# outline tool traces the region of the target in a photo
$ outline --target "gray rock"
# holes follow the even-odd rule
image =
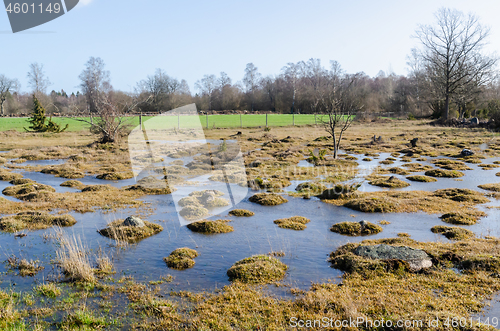
[[[464,156],[470,156],[474,155],[474,151],[473,153],[472,151],[468,149],[464,149],[461,151],[461,155]]]
[[[470,120],[471,125],[472,124],[477,124],[475,125],[479,124],[479,119],[476,117],[472,118]]]
[[[418,271],[422,269],[429,268],[432,266],[432,261],[429,255],[425,251],[404,246],[399,246],[397,247],[384,244],[377,245],[359,246],[354,250],[354,254],[371,259],[380,259],[384,260],[391,259],[397,259],[405,261],[410,265],[411,271]]]
[[[145,225],[144,221],[141,219],[135,216],[129,216],[124,220],[123,225],[125,226],[140,227],[144,227]]]

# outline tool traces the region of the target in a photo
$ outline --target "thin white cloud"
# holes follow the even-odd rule
[[[91,3],[93,0],[81,0],[78,2],[84,5],[87,5]]]

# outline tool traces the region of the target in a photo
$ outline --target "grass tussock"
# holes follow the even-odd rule
[[[473,232],[469,230],[462,228],[458,227],[442,226],[435,226],[430,229],[434,233],[439,233],[443,235],[447,238],[451,240],[463,240],[472,238],[475,236]]]
[[[7,216],[0,219],[0,230],[8,232],[16,232],[25,229],[33,230],[44,229],[55,226],[66,227],[76,224],[76,221],[74,217],[70,215],[59,215],[57,216],[42,212],[32,211],[27,212],[22,212],[12,216]]]
[[[393,176],[389,177],[382,176],[371,180],[369,182],[370,185],[389,188],[402,188],[410,186],[410,184]]]
[[[429,170],[425,172],[426,177],[427,176],[435,177],[456,178],[463,177],[464,175],[465,174],[461,172],[456,170],[436,169],[432,169],[434,170]]]
[[[477,217],[470,215],[462,213],[450,212],[452,213],[448,213],[444,214],[440,217],[442,221],[448,223],[458,225],[472,225],[477,223]]]
[[[236,262],[227,272],[227,274],[232,282],[236,280],[243,283],[260,284],[270,283],[282,279],[285,275],[287,268],[287,266],[276,258],[265,255],[256,255]]]
[[[279,227],[284,229],[299,230],[303,230],[307,228],[306,224],[310,222],[310,219],[300,216],[292,216],[294,217],[279,219],[274,221],[274,223],[278,225]]]
[[[432,163],[439,167],[443,169],[450,170],[462,170],[460,171],[467,170],[473,170],[463,162],[462,161],[446,159],[438,159],[436,160],[432,160],[431,163]]]
[[[62,230],[56,230],[57,237],[58,237],[60,246],[56,253],[57,262],[63,274],[71,281],[89,283],[95,283],[96,279],[90,258],[90,251],[82,241],[80,237],[66,235],[62,233]]]
[[[423,165],[420,163],[406,163],[402,165],[403,167],[407,168],[408,171],[413,172],[418,172],[427,171],[433,169],[433,167],[429,165]]]
[[[478,166],[482,168],[484,170],[490,170],[500,167],[498,164],[479,164]]]
[[[239,217],[250,217],[255,215],[255,213],[251,211],[243,209],[234,209],[229,212],[229,215]]]
[[[83,183],[77,180],[69,180],[60,184],[60,186],[64,187],[68,187],[73,188],[80,189],[80,190],[84,188],[85,186]]]
[[[181,270],[187,269],[193,267],[195,264],[194,258],[198,257],[198,253],[196,250],[185,247],[183,248],[179,248],[175,250],[167,257],[163,259],[166,263],[169,268]]]
[[[376,234],[382,232],[383,228],[378,225],[374,224],[370,222],[363,221],[361,222],[343,222],[335,224],[330,228],[330,231],[345,235],[352,236],[362,236]]]
[[[121,241],[125,241],[129,243],[135,243],[139,241],[159,233],[163,230],[163,227],[157,224],[145,221],[143,227],[129,226],[124,225],[122,220],[117,220],[108,224],[108,227],[97,231],[104,236],[116,240]]]
[[[199,221],[188,224],[187,226],[191,231],[196,232],[207,234],[215,234],[233,232],[234,228],[227,224],[228,220],[217,220],[213,221],[209,220],[202,220],[204,221]]]
[[[434,193],[435,196],[460,202],[468,202],[478,204],[489,202],[489,200],[480,193],[476,191],[468,189],[448,188],[450,189],[446,189],[436,190]]]
[[[325,190],[321,194],[317,196],[318,198],[323,200],[330,199],[346,199],[352,196],[353,196],[354,192],[356,192],[361,185],[362,184],[356,183],[354,184],[338,184],[333,187],[333,188]]]
[[[85,174],[78,169],[67,165],[59,165],[55,166],[50,166],[45,168],[41,170],[41,173],[46,174],[51,174],[61,178],[74,179],[81,178],[85,177]]]
[[[258,193],[249,198],[249,201],[263,205],[268,206],[273,206],[288,202],[288,200],[281,196],[273,193]]]
[[[496,192],[500,192],[500,183],[488,183],[490,184],[486,184],[478,185],[479,188],[490,191]]]
[[[411,176],[410,176],[405,177],[409,180],[419,182],[435,182],[438,180],[434,178],[429,176],[421,175],[413,175]]]
[[[372,213],[377,212],[391,213],[414,212],[422,211],[428,213],[445,213],[454,212],[475,213],[479,212],[472,206],[476,203],[482,203],[485,198],[477,192],[466,199],[460,200],[461,198],[451,199],[444,193],[438,193],[434,192],[422,191],[394,191],[372,192],[357,192],[353,198],[345,200],[324,200],[325,202],[344,206],[359,211]]]
[[[96,178],[99,179],[113,181],[123,180],[133,178],[134,176],[132,172],[119,173],[115,172],[108,172],[110,173],[105,173],[97,175]]]

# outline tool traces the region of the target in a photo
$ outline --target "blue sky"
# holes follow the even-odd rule
[[[130,0],[81,0],[75,9],[55,20],[25,32],[11,34],[7,13],[0,13],[0,74],[19,79],[23,92],[28,89],[26,78],[29,64],[33,62],[43,63],[52,84],[49,89],[72,91],[78,91],[78,76],[90,56],[102,57],[111,73],[112,84],[117,89],[131,92],[138,81],[153,73],[157,67],[164,69],[170,76],[187,80],[192,90],[195,82],[206,74],[217,74],[224,70],[235,82],[241,80],[247,63],[253,62],[263,75],[277,74],[286,63],[318,57],[326,67],[330,60],[337,60],[348,73],[363,71],[373,77],[381,70],[406,74],[406,57],[418,41],[411,38],[418,24],[432,23],[437,9],[447,7],[477,14],[482,23],[491,27],[489,50],[500,52],[500,0],[467,0],[421,0],[417,1],[385,0],[374,1],[360,0],[345,1],[335,0],[310,1],[287,0],[216,0],[212,1]]]

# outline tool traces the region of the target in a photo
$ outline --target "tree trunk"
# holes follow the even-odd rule
[[[3,99],[1,100],[0,101],[0,116],[4,116],[5,114],[4,108],[4,104],[5,100]]]
[[[445,108],[444,119],[447,120],[449,119],[449,94],[446,95],[445,104]]]
[[[335,134],[332,135],[334,146],[334,159],[337,159],[337,145],[336,138]]]

